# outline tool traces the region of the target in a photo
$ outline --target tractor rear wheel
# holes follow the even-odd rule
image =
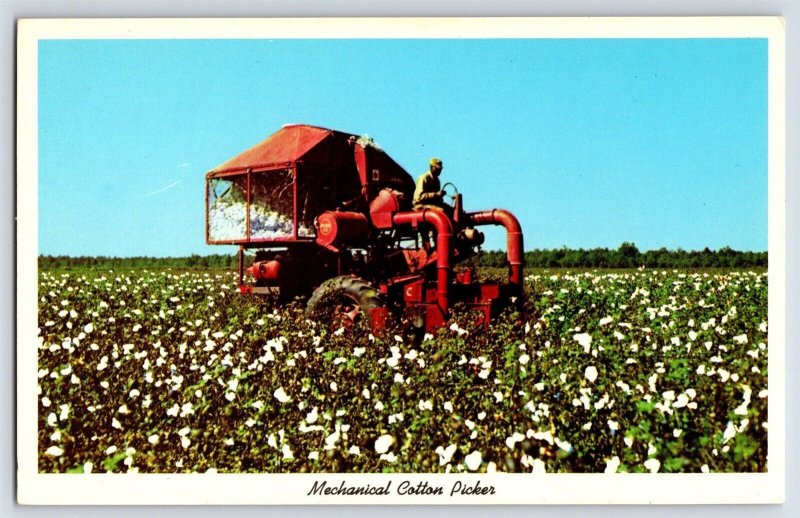
[[[338,329],[342,327],[349,329],[360,327],[368,329],[370,325],[370,313],[372,309],[386,307],[384,302],[375,288],[365,280],[353,275],[344,275],[327,280],[314,291],[307,304],[307,313],[313,318],[330,324],[332,329]]]

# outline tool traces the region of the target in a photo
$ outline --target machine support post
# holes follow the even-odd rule
[[[237,255],[238,265],[238,284],[240,287],[243,283],[244,277],[244,247],[240,245],[239,250]]]

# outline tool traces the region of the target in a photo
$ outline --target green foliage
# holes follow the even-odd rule
[[[768,264],[768,252],[735,251],[727,246],[715,251],[706,248],[701,251],[668,250],[664,248],[642,252],[632,243],[625,242],[616,250],[606,248],[584,249],[570,249],[565,247],[558,249],[536,249],[525,252],[525,262],[527,267],[538,268],[600,268],[604,269],[645,267],[650,268],[686,269],[711,268],[766,268]],[[484,251],[474,260],[477,265],[487,267],[501,267],[505,265],[506,255],[504,251]]]
[[[646,267],[651,268],[766,268],[768,264],[768,252],[744,252],[725,247],[715,251],[706,248],[701,251],[668,250],[664,248],[642,252],[633,243],[625,242],[616,250],[606,248],[586,249],[570,249],[565,247],[557,249],[536,249],[525,252],[526,266],[530,268],[601,268],[605,269]],[[39,256],[39,267],[44,269],[69,268],[79,269],[160,268],[234,268],[237,264],[236,255],[215,254],[202,256],[194,254],[187,257],[95,257]],[[502,251],[481,251],[473,261],[477,266],[499,268],[505,265],[506,253]]]
[[[39,268],[46,270],[58,269],[101,270],[131,268],[222,268],[229,269],[237,266],[237,255],[224,255],[220,254],[204,255],[193,254],[187,257],[107,257],[103,256],[93,257],[82,256],[78,257],[66,256],[39,256],[38,260]]]
[[[206,472],[420,472],[469,471],[467,460],[481,456],[476,471],[602,472],[609,467],[631,472],[767,471],[767,274],[755,271],[689,272],[681,270],[612,272],[527,270],[525,310],[499,313],[488,330],[476,329],[468,308],[459,308],[450,319],[454,325],[413,344],[398,328],[380,336],[330,329],[325,323],[307,320],[301,304],[275,305],[275,301],[238,295],[233,272],[214,270],[125,269],[113,272],[88,268],[39,271],[39,471],[44,472]],[[384,436],[387,446],[376,450],[376,442]]]

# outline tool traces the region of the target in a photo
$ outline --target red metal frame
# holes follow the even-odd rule
[[[246,231],[245,235],[248,242],[251,236],[251,224],[250,220],[251,204],[251,195],[252,187],[251,183],[252,169],[248,169],[246,173],[246,205],[245,209],[246,215]]]
[[[300,161],[277,162],[244,169],[227,170],[220,172],[213,172],[206,175],[205,210],[206,225],[205,234],[207,244],[220,245],[249,245],[273,243],[310,242],[315,240],[315,236],[299,236],[298,205],[298,170],[297,165]],[[252,174],[267,174],[274,171],[288,170],[292,170],[292,185],[293,207],[292,211],[293,233],[292,237],[258,238],[251,238],[250,212],[252,183]],[[214,179],[230,177],[231,176],[246,176],[246,213],[245,217],[246,223],[245,235],[244,239],[212,240],[210,234],[209,205],[209,182]]]
[[[293,186],[292,190],[293,202],[293,239],[296,240],[298,239],[298,209],[297,205],[298,201],[298,171],[297,162],[295,161],[292,165],[291,169],[292,171],[292,178]]]

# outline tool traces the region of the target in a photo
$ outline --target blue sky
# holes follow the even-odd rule
[[[231,248],[204,244],[204,173],[290,123],[306,123],[370,136],[416,178],[433,155],[444,160],[443,180],[457,184],[468,210],[502,207],[516,213],[524,229],[526,248],[617,247],[624,241],[634,241],[641,250],[666,248],[767,250],[767,40],[757,39],[624,40],[58,40],[39,43],[39,253],[52,255],[171,256],[231,252]],[[486,249],[503,249],[505,236],[500,229],[487,229]]]

